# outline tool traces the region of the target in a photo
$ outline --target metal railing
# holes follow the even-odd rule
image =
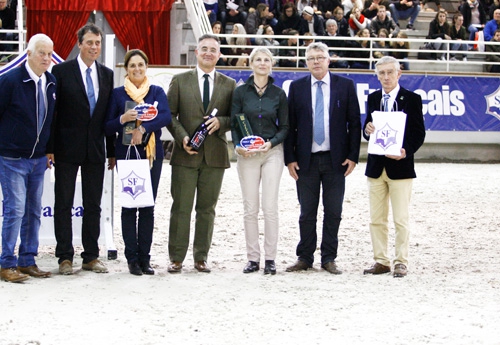
[[[1,40],[0,45],[7,46],[12,46],[11,50],[0,51],[0,62],[7,62],[15,58],[25,50],[26,32],[24,29],[24,14],[23,9],[24,1],[19,1],[17,11],[16,29],[0,29],[0,33],[10,34],[15,38],[12,40]]]
[[[335,48],[329,48],[330,53],[343,52],[345,56],[339,59],[351,62],[367,62],[369,71],[374,69],[374,63],[379,59],[374,57],[373,53],[377,51],[389,54],[390,52],[403,51],[408,52],[408,59],[400,59],[397,61],[412,63],[411,71],[423,71],[428,70],[429,64],[436,66],[442,66],[441,72],[449,72],[451,67],[471,65],[483,66],[486,65],[500,65],[500,63],[488,61],[484,58],[488,55],[499,55],[491,52],[474,50],[468,51],[459,51],[451,49],[451,44],[461,43],[469,45],[500,45],[500,42],[441,40],[438,42],[443,43],[444,50],[424,49],[419,48],[427,43],[436,43],[437,40],[417,38],[410,38],[406,39],[398,38],[384,38],[383,41],[389,43],[389,47],[385,48],[374,47],[374,43],[382,40],[379,38],[368,37],[316,36],[264,35],[268,38],[279,40],[294,38],[298,38],[297,44],[290,46],[268,46],[268,48],[278,51],[291,49],[296,50],[297,61],[296,66],[299,67],[299,61],[305,62],[305,52],[306,46],[301,45],[304,40],[327,41],[333,40],[354,41],[368,41],[367,47],[361,50],[368,50],[369,54],[369,58],[349,57],[350,53],[361,49],[355,47]],[[426,60],[417,58],[419,52],[426,53],[433,53],[438,56],[444,54],[445,60],[438,59]],[[254,49],[257,45],[245,45],[223,44],[220,49],[230,51],[230,48]],[[228,39],[232,37],[244,37],[254,41],[257,38],[262,38],[262,35],[244,35],[220,34],[219,37]],[[390,47],[391,42],[402,41],[410,43],[410,49],[397,49]],[[451,60],[449,56],[467,54],[467,61],[455,60]],[[276,60],[286,59],[290,59],[290,56],[283,56],[279,55],[274,56]],[[224,56],[228,58],[241,58],[241,55],[225,54]],[[418,48],[411,48],[411,46],[418,46]]]
[[[184,1],[188,15],[188,19],[192,27],[196,41],[202,35],[206,33],[212,33],[212,29],[202,0],[184,0]]]

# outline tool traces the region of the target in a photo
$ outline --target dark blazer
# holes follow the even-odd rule
[[[359,156],[361,133],[360,112],[358,100],[353,80],[329,73],[331,81],[330,86],[330,103],[329,112],[331,157],[334,170],[345,171],[346,166],[340,165],[347,159],[357,163]],[[313,116],[311,86],[311,74],[291,83],[288,98],[290,130],[284,144],[285,164],[297,162],[301,170],[308,171],[310,163],[313,138]]]
[[[230,164],[227,147],[226,132],[230,130],[230,120],[233,89],[237,86],[235,80],[215,71],[214,91],[206,112],[204,110],[198,82],[197,68],[174,76],[168,89],[167,96],[173,121],[167,127],[176,141],[169,164],[188,167],[199,167],[204,159],[208,167],[229,168]],[[199,125],[204,121],[204,116],[210,115],[214,108],[218,109],[217,117],[220,123],[220,129],[207,137],[197,155],[189,155],[183,148],[183,137],[191,136]]]
[[[388,158],[383,155],[377,155],[369,154],[368,157],[365,175],[369,177],[376,178],[380,177],[385,167],[387,175],[391,179],[399,179],[416,178],[414,167],[414,155],[423,143],[425,138],[425,130],[421,96],[415,93],[401,87],[396,98],[397,108],[394,104],[394,110],[402,111],[407,114],[403,144],[403,147],[406,151],[406,158],[402,159],[398,161],[393,159]],[[369,141],[369,137],[364,132],[367,123],[372,122],[372,112],[380,110],[380,106],[382,97],[382,89],[369,94],[368,99],[367,117],[363,128],[363,136]]]
[[[321,17],[316,14],[313,15],[314,21],[313,25],[314,33],[318,36],[324,36],[325,34],[325,23],[322,17]],[[303,18],[301,18],[301,20],[299,30],[300,35],[304,35],[305,33],[309,32],[309,28],[308,21]]]
[[[104,163],[106,157],[105,152],[107,148],[107,157],[114,157],[114,136],[107,137],[105,148],[104,139],[104,126],[108,101],[111,95],[114,84],[112,70],[96,62],[99,85],[99,96],[92,117],[90,117],[90,108],[85,87],[79,67],[77,59],[73,59],[54,66],[52,72],[57,81],[57,92],[56,109],[49,142],[46,153],[54,153],[56,162],[59,160],[69,163],[81,164],[87,160],[92,163]]]

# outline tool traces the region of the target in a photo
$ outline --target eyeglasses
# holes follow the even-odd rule
[[[325,61],[326,57],[324,56],[320,56],[316,57],[309,57],[305,60],[308,62],[321,62]]]

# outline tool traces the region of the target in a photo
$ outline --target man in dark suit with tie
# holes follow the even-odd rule
[[[296,263],[286,269],[287,272],[306,270],[313,266],[317,238],[316,225],[319,200],[322,187],[324,213],[321,249],[321,267],[332,274],[342,274],[335,262],[338,246],[338,231],[341,219],[346,177],[352,172],[358,162],[361,134],[360,111],[356,91],[352,80],[329,73],[328,68],[330,61],[327,46],[323,43],[313,43],[306,49],[306,62],[311,75],[297,80],[291,83],[288,97],[290,130],[284,146],[286,164],[290,174],[296,181],[301,212],[299,220],[300,232],[300,240],[296,252],[298,259]]]
[[[425,130],[421,97],[415,93],[400,87],[399,80],[401,73],[399,62],[393,57],[385,56],[378,61],[375,67],[378,78],[383,88],[374,92],[368,96],[367,117],[364,126],[363,136],[368,140],[373,133],[377,131],[372,122],[372,112],[380,110],[386,111],[393,110],[406,112],[406,120],[403,143],[399,155],[381,155],[369,154],[365,174],[368,178],[370,209],[370,228],[375,264],[370,268],[364,270],[364,274],[383,274],[391,271],[391,263],[388,253],[388,223],[389,199],[391,203],[396,232],[395,241],[394,277],[404,277],[407,273],[409,238],[409,206],[413,180],[416,176],[414,168],[414,155],[423,143],[425,138]]]
[[[227,145],[226,133],[230,128],[230,114],[233,91],[236,85],[234,80],[216,71],[215,67],[220,55],[220,42],[217,36],[207,34],[200,37],[195,52],[197,59],[196,69],[173,76],[167,95],[172,115],[172,121],[168,128],[175,139],[175,143],[171,158],[172,171],[171,184],[172,203],[169,232],[169,255],[171,262],[167,271],[174,274],[182,271],[182,263],[189,247],[191,214],[196,194],[196,218],[193,251],[195,267],[199,272],[210,272],[207,260],[212,238],[216,206],[218,199],[225,169],[230,167]],[[195,151],[188,143],[191,136],[199,125],[205,121],[209,132],[199,150]],[[219,110],[214,118],[207,119],[214,109]]]
[[[108,169],[113,169],[115,163],[113,137],[108,137],[105,145],[104,126],[107,104],[113,88],[113,71],[97,62],[100,55],[103,35],[99,27],[92,24],[87,24],[77,31],[79,52],[77,59],[64,62],[54,67],[52,72],[57,79],[57,102],[50,140],[47,152],[55,167],[55,197],[54,216],[55,234],[57,243],[55,256],[59,258],[59,272],[65,276],[73,273],[72,265],[74,253],[72,241],[72,211],[77,173],[80,168],[84,211],[82,229],[82,242],[84,250],[81,254],[83,260],[82,269],[100,273],[107,273],[107,268],[99,259],[98,239],[100,234],[100,219],[106,152],[108,159]]]

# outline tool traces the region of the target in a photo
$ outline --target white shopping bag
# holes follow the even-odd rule
[[[130,146],[129,146],[125,160],[117,160],[117,167],[120,183],[120,187],[119,191],[120,195],[121,206],[127,208],[136,208],[154,206],[154,202],[151,178],[148,159],[129,159],[130,153]],[[134,146],[137,156],[140,157],[136,147]]]
[[[406,113],[399,111],[388,112],[378,111],[374,111],[372,114],[372,121],[375,128],[375,133],[371,134],[368,146],[368,153],[378,155],[401,155],[400,150],[402,147],[404,136],[406,120]]]

